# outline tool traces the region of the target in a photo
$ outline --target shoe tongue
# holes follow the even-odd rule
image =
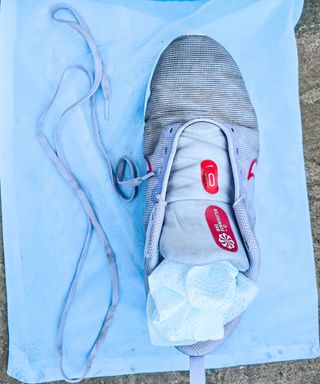
[[[166,201],[169,203],[176,201],[188,199],[217,201],[232,204],[234,193],[234,185],[228,153],[227,142],[223,131],[217,126],[208,122],[198,122],[187,127],[181,134],[178,142],[176,154],[173,162],[166,195]]]
[[[227,142],[224,134],[219,127],[207,122],[199,122],[190,126],[183,131],[179,139],[177,150],[173,163],[167,189],[166,200],[168,204],[163,228],[160,241],[160,251],[163,257],[173,261],[197,265],[207,264],[220,260],[228,260],[241,271],[248,269],[248,261],[235,218],[232,206],[234,195],[234,190],[232,172],[228,154]]]

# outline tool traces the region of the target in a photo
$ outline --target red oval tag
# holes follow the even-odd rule
[[[211,194],[215,194],[219,191],[218,180],[218,168],[215,162],[211,160],[203,160],[201,163],[201,176],[202,184],[204,188],[207,192]]]
[[[232,252],[237,252],[238,249],[238,245],[231,227],[230,221],[225,211],[217,206],[208,206],[205,212],[205,215],[209,228],[214,239],[217,245],[222,249]]]

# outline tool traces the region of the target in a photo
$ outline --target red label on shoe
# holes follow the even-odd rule
[[[147,167],[147,173],[152,172],[152,168],[151,163],[149,159],[150,158],[145,157],[145,159]]]
[[[256,163],[257,165],[257,160],[255,159],[251,162],[248,173],[247,178],[248,182],[252,177],[256,177],[255,176],[253,172],[253,168]]]
[[[217,206],[208,206],[205,212],[205,216],[212,235],[217,245],[221,248],[227,251],[233,252],[237,252],[238,248],[238,245],[231,227],[230,221],[225,211]]]
[[[218,182],[218,168],[215,162],[211,160],[205,160],[201,162],[201,178],[203,186],[206,191],[211,194],[215,194],[219,191]]]

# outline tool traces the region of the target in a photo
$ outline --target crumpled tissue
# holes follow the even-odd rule
[[[246,309],[258,293],[258,288],[256,284],[241,273],[229,262],[219,261],[206,265],[198,266],[179,263],[163,260],[149,277],[149,292],[147,302],[147,310],[149,331],[152,344],[162,346],[188,345],[199,341],[223,339],[224,333],[224,325],[238,316]]]

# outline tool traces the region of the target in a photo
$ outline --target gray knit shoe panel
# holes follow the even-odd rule
[[[229,53],[218,43],[208,36],[194,35],[184,35],[173,40],[163,52],[159,59],[154,71],[150,86],[150,96],[146,107],[144,140],[145,156],[148,157],[153,153],[161,132],[164,127],[172,123],[183,123],[198,117],[211,119],[223,123],[227,123],[257,129],[257,122],[255,112],[253,108],[241,74],[237,65]]]

